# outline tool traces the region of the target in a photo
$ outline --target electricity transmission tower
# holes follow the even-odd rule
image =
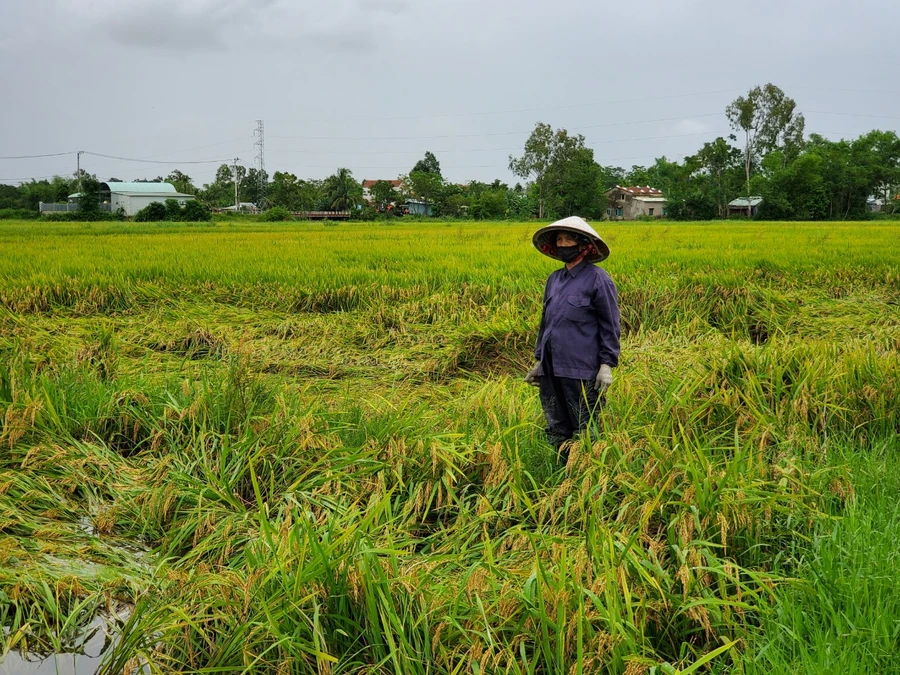
[[[256,140],[253,146],[257,149],[256,160],[258,167],[258,191],[257,206],[260,210],[265,209],[267,183],[267,179],[265,171],[264,146],[264,121],[260,119],[257,122],[257,128],[254,133]]]

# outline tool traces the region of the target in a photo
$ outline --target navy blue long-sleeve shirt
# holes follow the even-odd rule
[[[586,380],[595,378],[601,364],[617,367],[620,351],[620,317],[616,287],[608,273],[592,263],[581,262],[570,270],[564,267],[552,273],[548,279],[545,290],[541,323],[535,353],[536,360],[541,360],[545,349],[549,347],[554,376]]]

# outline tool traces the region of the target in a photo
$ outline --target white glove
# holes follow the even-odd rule
[[[528,371],[524,378],[525,382],[531,385],[536,387],[540,386],[540,361],[537,361],[533,367]]]
[[[598,390],[601,395],[605,394],[611,385],[613,380],[612,371],[610,366],[606,364],[602,364],[596,377],[595,382],[595,389]]]

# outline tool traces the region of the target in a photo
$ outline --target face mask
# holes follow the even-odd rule
[[[576,245],[570,246],[557,246],[556,249],[557,256],[565,263],[573,262],[580,254],[580,246]]]

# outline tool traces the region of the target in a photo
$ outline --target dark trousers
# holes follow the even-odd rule
[[[552,363],[548,349],[544,353],[542,361],[542,375],[540,379],[540,399],[546,421],[545,433],[550,444],[558,451],[565,442],[587,429],[605,403],[605,397],[599,397],[594,385],[594,381],[552,376]],[[561,454],[561,461],[567,461],[568,452],[564,450]],[[590,429],[592,438],[594,429]]]

